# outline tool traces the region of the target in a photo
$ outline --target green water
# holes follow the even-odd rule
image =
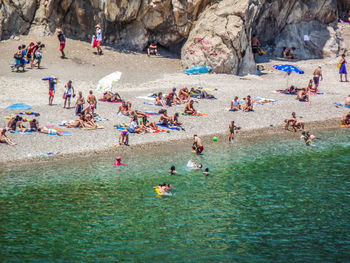
[[[302,142],[289,139],[223,146],[219,144],[207,145],[203,157],[198,157],[186,151],[157,157],[127,157],[129,167],[113,168],[113,155],[91,161],[75,161],[26,169],[22,167],[3,170],[0,174],[0,262],[350,262],[350,133],[346,130],[320,132],[321,139],[313,149],[306,148]],[[162,182],[173,183],[176,194],[171,197],[157,197],[152,187]],[[207,178],[199,171],[192,171],[185,167],[189,158],[195,158],[211,169],[211,175]],[[171,164],[176,164],[179,175],[169,176],[167,172]]]

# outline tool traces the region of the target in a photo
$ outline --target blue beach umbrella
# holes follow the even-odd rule
[[[294,66],[290,65],[274,65],[273,68],[278,70],[283,71],[288,73],[288,75],[292,73],[293,72],[300,74],[304,74],[304,71]]]
[[[304,74],[304,71],[292,65],[274,65],[273,68],[281,71],[287,72],[288,77],[293,72],[300,74]],[[287,78],[287,89],[289,85],[288,84],[289,78]]]

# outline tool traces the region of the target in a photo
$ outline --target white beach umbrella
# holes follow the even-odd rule
[[[106,76],[99,80],[96,90],[102,92],[109,91],[111,90],[113,85],[120,80],[122,73],[123,72],[116,71]]]

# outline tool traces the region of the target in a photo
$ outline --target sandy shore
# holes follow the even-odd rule
[[[304,75],[293,74],[287,78],[286,73],[273,70],[272,65],[285,63],[271,60],[265,63],[265,74],[261,76],[238,76],[213,74],[197,76],[188,76],[182,73],[180,60],[173,56],[148,58],[146,54],[128,53],[106,47],[103,56],[94,55],[88,43],[68,39],[67,48],[68,59],[59,59],[58,44],[55,37],[41,39],[47,46],[43,56],[43,69],[29,69],[24,73],[12,73],[9,68],[17,45],[30,42],[31,37],[23,37],[19,40],[0,41],[0,52],[5,55],[0,58],[0,127],[4,127],[8,121],[5,117],[18,112],[4,111],[6,107],[14,103],[26,103],[33,106],[33,111],[41,113],[38,118],[40,125],[58,125],[61,121],[75,119],[74,109],[63,109],[63,98],[64,85],[70,78],[76,91],[82,91],[85,97],[90,89],[95,90],[98,80],[112,72],[117,71],[123,72],[122,78],[112,90],[120,92],[122,97],[133,102],[133,108],[139,110],[158,111],[160,107],[144,105],[145,99],[135,98],[160,91],[167,93],[173,88],[192,87],[201,86],[218,90],[210,91],[218,100],[199,100],[195,105],[196,109],[209,115],[200,117],[180,116],[185,131],[171,131],[167,133],[154,134],[130,135],[130,147],[122,146],[115,149],[119,133],[112,125],[123,122],[129,123],[130,119],[126,117],[117,117],[116,114],[119,104],[105,103],[98,103],[97,112],[109,121],[99,122],[106,128],[99,130],[90,130],[72,129],[72,136],[54,137],[41,134],[30,135],[8,134],[19,144],[15,147],[0,144],[0,165],[29,162],[44,159],[48,160],[76,156],[80,157],[106,151],[114,155],[127,151],[147,151],[152,148],[141,146],[149,143],[154,149],[159,143],[175,145],[184,140],[187,144],[194,134],[205,137],[204,143],[208,142],[212,136],[227,133],[229,122],[233,119],[243,132],[255,131],[262,134],[270,130],[279,131],[294,136],[292,132],[285,132],[279,127],[292,111],[296,112],[299,119],[307,123],[306,129],[318,128],[317,122],[322,121],[322,126],[338,126],[337,121],[349,110],[333,106],[333,102],[343,103],[346,96],[350,94],[350,83],[340,83],[337,65],[339,58],[301,61],[292,63],[305,71]],[[319,89],[327,94],[311,96],[311,103],[298,102],[294,96],[279,94],[274,90],[286,88],[288,83],[301,87],[306,86],[314,70],[318,65],[322,65],[324,77]],[[242,98],[248,95],[275,99],[279,102],[256,106],[254,112],[230,112],[226,110],[234,96]],[[53,107],[48,106],[48,84],[40,79],[51,75],[57,76],[59,80]],[[168,115],[183,111],[184,105],[168,108]],[[40,157],[40,153],[55,152],[54,157]],[[159,116],[151,116],[150,121],[158,121]],[[96,93],[97,97],[101,97],[101,93]]]

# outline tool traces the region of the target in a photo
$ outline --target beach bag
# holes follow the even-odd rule
[[[92,48],[96,48],[97,46],[97,40],[95,36],[93,36],[91,46],[92,44]]]
[[[338,63],[337,67],[340,69],[342,65],[341,63]]]

